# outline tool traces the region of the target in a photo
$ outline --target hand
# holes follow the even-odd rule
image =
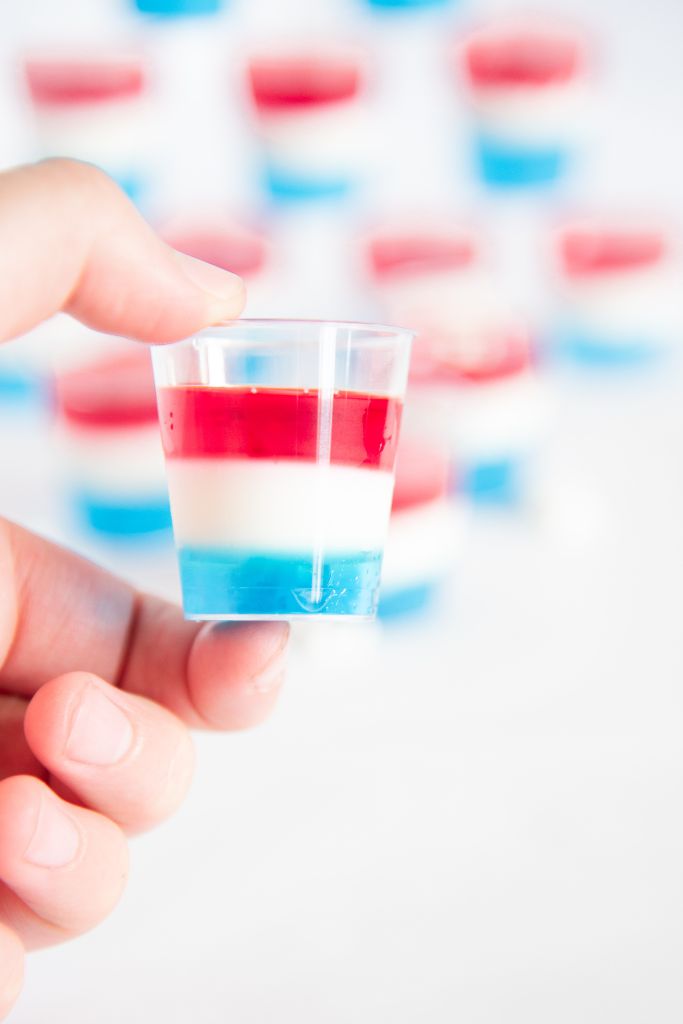
[[[192,770],[192,748],[186,726],[236,730],[258,723],[271,711],[282,677],[289,628],[284,624],[204,625],[185,622],[178,608],[144,595],[87,562],[0,519],[0,1017],[8,1011],[21,987],[24,950],[68,939],[100,922],[117,902],[127,877],[126,833],[148,829],[173,811],[186,793]],[[169,249],[157,238],[118,189],[99,170],[61,159],[0,174],[0,341],[20,333],[62,308],[95,328],[148,341],[171,341],[241,312],[244,295],[240,279]]]

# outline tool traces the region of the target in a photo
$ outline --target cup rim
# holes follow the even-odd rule
[[[343,320],[306,318],[250,318],[246,317],[223,321],[205,328],[176,342],[161,346],[155,346],[163,349],[192,342],[196,339],[216,334],[220,337],[219,333],[241,325],[257,328],[261,327],[265,328],[279,325],[309,327],[330,327],[353,330],[373,334],[377,336],[388,335],[397,340],[412,340],[417,332],[412,329],[389,324],[382,324],[371,322]],[[283,339],[283,342],[291,342],[291,339]]]

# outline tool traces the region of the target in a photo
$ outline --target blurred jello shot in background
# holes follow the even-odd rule
[[[499,320],[478,326],[479,337],[472,339],[468,330],[460,347],[454,340],[448,355],[442,345],[438,358],[418,363],[408,391],[405,420],[408,431],[450,446],[462,492],[476,504],[520,507],[530,498],[534,484],[536,463],[547,423],[548,406],[544,388],[536,368],[534,353],[526,325],[511,316],[506,319],[501,315]],[[416,343],[428,350],[428,338],[422,337]]]
[[[82,529],[105,538],[133,539],[171,531],[171,523],[150,356],[146,347],[123,342],[103,341],[103,353],[90,361],[56,374],[56,432],[63,463],[64,481],[72,518]],[[96,346],[94,336],[88,348],[92,351]]]
[[[463,342],[475,345],[483,336],[480,325],[489,320],[491,307],[496,304],[494,280],[484,266],[480,243],[473,231],[459,225],[450,224],[444,219],[439,226],[431,220],[397,223],[375,231],[365,242],[365,264],[370,284],[381,310],[381,316],[390,322],[403,324],[416,331],[411,364],[413,374],[429,372],[429,366],[440,360],[443,348],[447,360],[453,357],[452,348],[456,346],[460,357]]]
[[[683,333],[680,297],[680,268],[672,235],[651,222],[604,219],[578,222],[562,227],[555,239],[556,259],[559,276],[558,301],[554,326],[550,330],[561,355],[577,363],[595,367],[614,368],[648,364],[669,352]]]
[[[329,616],[372,617],[377,609],[382,559],[393,493],[394,462],[410,355],[410,332],[392,328],[313,321],[237,321],[174,345],[155,348],[153,354],[161,426],[185,614],[189,619],[218,619]],[[263,373],[263,386],[250,370],[245,384],[245,370],[255,353]]]
[[[224,0],[130,0],[132,7],[143,14],[163,18],[191,17],[218,14],[224,8]]]
[[[368,134],[365,62],[356,50],[320,44],[314,48],[288,50],[280,47],[253,55],[248,68],[248,80],[254,111],[266,187],[272,198],[279,201],[341,199],[354,192],[363,178],[369,142]]]
[[[60,156],[83,160],[98,165],[112,177],[136,203],[144,198],[150,175],[150,149],[152,134],[152,116],[147,62],[142,54],[89,50],[87,51],[37,54],[25,60],[25,74],[34,113],[38,153],[43,157]]]
[[[530,188],[550,185],[560,180],[570,170],[583,135],[588,108],[589,63],[586,41],[578,30],[540,18],[519,22],[503,21],[472,33],[458,48],[458,60],[470,101],[475,162],[481,179],[486,185],[498,188]]]
[[[379,617],[388,620],[401,619],[423,613],[433,608],[453,571],[462,549],[465,529],[465,513],[456,490],[452,462],[445,447],[406,436],[404,431],[397,453],[396,478],[389,529],[385,550],[379,611]]]

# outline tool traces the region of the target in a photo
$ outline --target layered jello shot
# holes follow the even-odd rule
[[[387,321],[406,325],[416,332],[411,365],[413,376],[430,375],[439,364],[467,361],[477,357],[476,348],[486,336],[485,326],[497,315],[498,301],[493,280],[484,265],[480,241],[472,230],[456,225],[417,222],[389,226],[375,232],[366,240],[365,253],[370,283]]]
[[[139,54],[105,51],[93,53],[54,53],[32,56],[25,62],[25,73],[34,112],[38,147],[43,157],[64,156],[97,164],[116,181],[136,203],[142,198],[149,178],[149,155],[151,120],[147,61]]]
[[[682,328],[678,296],[680,285],[671,236],[659,226],[642,222],[607,220],[592,220],[565,226],[556,237],[556,252],[559,275],[559,298],[554,334],[560,353],[577,363],[598,367],[636,366],[655,360],[669,350]]]
[[[294,51],[277,49],[272,52],[255,55],[249,63],[248,81],[254,109],[266,185],[271,197],[281,201],[343,198],[353,191],[362,179],[368,139],[366,109],[364,61],[355,50],[321,46],[314,50]]]
[[[538,374],[532,344],[526,327],[511,320],[504,330],[502,325],[479,340],[476,357],[467,361],[443,362],[432,367],[430,374],[411,382],[406,410],[406,424],[410,431],[448,445],[459,473],[460,488],[476,504],[519,506],[525,502],[533,485],[534,466],[546,425],[548,408],[544,389]]]
[[[81,528],[105,538],[131,539],[170,532],[171,523],[162,449],[159,436],[154,384],[149,354],[142,346],[122,343],[120,350],[109,351],[80,366],[58,373],[56,379],[56,434],[62,458],[65,485],[73,519]]]
[[[186,618],[221,619],[328,616],[372,617],[377,608],[382,559],[394,484],[394,462],[409,361],[411,332],[393,328],[309,321],[237,321],[174,345],[154,348],[153,355],[161,429]]]
[[[464,537],[465,518],[448,452],[445,446],[404,435],[399,446],[396,469],[396,481],[383,567],[379,615],[386,620],[402,619],[425,612],[435,605],[461,551]]]
[[[579,31],[539,20],[520,23],[505,22],[482,29],[473,34],[458,51],[471,108],[474,152],[480,177],[486,185],[505,188],[547,186],[561,179],[571,166],[587,112],[588,59],[585,41]]]

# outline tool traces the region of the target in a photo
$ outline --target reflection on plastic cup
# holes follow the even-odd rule
[[[208,330],[175,345],[155,348],[153,356],[162,435],[186,618],[215,619],[333,616],[372,617],[376,611],[382,558],[392,498],[394,460],[408,369],[411,334],[401,329],[332,322],[247,320]]]

